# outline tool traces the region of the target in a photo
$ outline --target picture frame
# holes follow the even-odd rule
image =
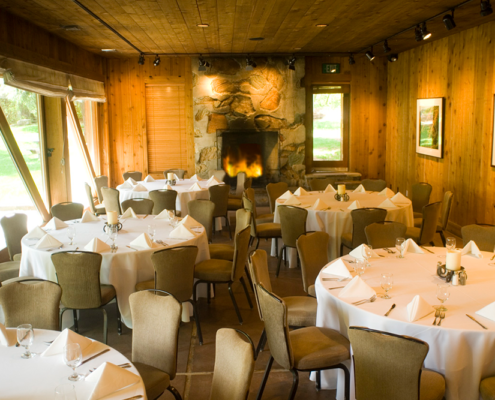
[[[493,117],[492,134],[492,147],[491,162],[491,166],[494,167],[495,167],[495,94],[494,96],[494,108],[493,113],[494,113]]]
[[[444,132],[444,98],[431,98],[429,99],[417,99],[416,139],[416,153],[437,158],[443,158]]]

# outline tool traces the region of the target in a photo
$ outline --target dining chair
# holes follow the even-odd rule
[[[440,234],[442,242],[445,247],[446,244],[446,240],[444,232],[446,230],[448,222],[452,204],[453,198],[453,193],[450,191],[445,192],[442,204],[441,212],[439,221],[437,225],[436,232]],[[414,218],[414,227],[421,227],[422,222],[422,218]]]
[[[97,216],[102,214],[106,214],[105,208],[103,204],[99,204],[95,205],[91,186],[87,183],[85,181],[84,185],[87,198],[91,211],[91,212]]]
[[[77,310],[92,309],[99,309],[102,311],[104,320],[103,337],[103,342],[107,344],[107,314],[104,307],[115,299],[118,327],[118,334],[122,334],[121,318],[114,286],[100,283],[100,274],[102,259],[102,255],[98,253],[82,251],[66,251],[52,254],[51,259],[54,265],[58,282],[62,289],[62,306],[60,310],[60,321],[62,321],[63,315],[67,310],[73,310],[74,330],[78,332]]]
[[[123,173],[123,180],[125,181],[130,178],[131,178],[137,182],[140,181],[142,181],[142,172],[136,171],[128,171]]]
[[[491,376],[485,378],[481,380],[479,388],[481,400],[491,400],[495,399],[495,376]]]
[[[211,170],[207,173],[210,179],[213,175],[219,182],[225,182],[226,172],[222,169],[219,170]]]
[[[315,285],[316,279],[322,268],[329,263],[328,249],[329,247],[330,237],[327,232],[319,231],[301,235],[296,241],[296,245],[301,263],[301,267],[303,287],[304,291],[309,295],[316,298]]]
[[[145,386],[147,398],[151,400],[157,399],[167,390],[173,395],[176,400],[183,400],[176,388],[169,383],[175,378],[177,370],[178,343],[182,309],[181,303],[171,294],[160,290],[147,290],[130,294],[129,301],[133,326],[132,339],[132,361],[142,379]]]
[[[249,390],[254,369],[255,360],[253,343],[249,335],[239,330],[228,328],[221,328],[216,332],[215,355],[215,361],[209,400],[245,400],[248,398]]]
[[[110,211],[116,211],[120,215],[122,214],[120,202],[120,193],[117,189],[105,187],[104,186],[101,190],[104,199],[105,209],[107,213]]]
[[[264,214],[258,215],[256,207],[255,193],[253,188],[247,188],[244,192],[244,196],[245,196],[250,199],[253,205],[253,209],[254,217],[256,221],[258,224],[274,222],[274,214],[272,213],[268,214]]]
[[[316,326],[317,302],[316,298],[308,296],[290,296],[282,298],[285,302],[287,309],[287,320],[288,326],[294,328],[312,326]],[[266,251],[262,250],[257,250],[250,254],[248,263],[254,287],[254,292],[260,318],[263,322],[263,314],[262,314],[258,297],[258,284],[262,284],[268,292],[273,293],[271,281],[268,268],[268,257]],[[261,336],[256,351],[256,355],[263,351],[266,341],[266,332],[264,329]]]
[[[63,221],[78,219],[82,218],[84,208],[83,204],[71,202],[62,202],[64,203],[59,203],[51,207],[51,212],[52,216],[57,218]]]
[[[429,350],[429,345],[425,342],[415,338],[367,328],[363,327],[351,326],[348,331],[349,338],[353,352],[355,389],[355,395],[357,399],[377,400],[389,399],[400,400],[443,400],[445,393],[445,380],[442,374],[423,368],[423,364]]]
[[[155,289],[171,293],[181,304],[185,302],[190,302],[193,307],[194,318],[196,322],[197,332],[199,343],[203,345],[203,340],[196,302],[192,299],[194,280],[194,271],[198,250],[198,246],[180,246],[165,249],[154,252],[151,256],[151,260],[154,268],[154,279],[137,283],[135,287],[136,291]]]
[[[461,233],[464,245],[470,242],[469,241],[473,240],[481,251],[494,252],[495,242],[495,226],[484,225],[476,224],[466,225],[461,228]]]
[[[327,187],[329,184],[333,184],[334,180],[333,178],[311,178],[313,179],[308,179],[309,186],[311,191],[324,191]]]
[[[22,237],[28,233],[27,226],[27,215],[22,213],[16,213],[11,216],[5,216],[0,219],[0,225],[2,228],[4,234],[6,246],[8,250],[9,256],[11,261],[20,261],[21,257],[22,248],[21,241]]]
[[[279,276],[282,258],[282,254],[285,250],[285,265],[287,265],[287,248],[295,248],[297,261],[299,265],[299,256],[297,250],[297,240],[301,235],[306,234],[306,226],[308,211],[302,208],[292,206],[280,205],[278,209],[280,219],[282,242],[283,240],[283,245],[280,250],[277,268],[276,276]]]
[[[281,182],[277,183],[269,183],[266,187],[268,198],[269,198],[270,212],[274,214],[275,212],[275,207],[276,209],[275,202],[277,198],[278,198],[288,190],[288,184],[285,182]]]
[[[160,189],[158,190],[154,190],[149,192],[149,197],[153,202],[154,204],[152,212],[152,215],[156,215],[160,214],[163,210],[167,210],[174,211],[174,214],[177,215],[176,209],[177,191],[164,189]]]
[[[332,329],[312,326],[289,331],[289,326],[287,316],[287,307],[285,301],[267,290],[262,284],[258,284],[257,291],[265,328],[267,341],[270,349],[271,356],[268,362],[258,394],[257,399],[261,399],[274,360],[284,369],[292,371],[293,382],[288,400],[294,400],[299,380],[298,371],[319,371],[333,369],[341,369],[345,375],[345,399],[350,400],[350,374],[348,368],[342,363],[350,359],[350,343],[344,336],[337,331]],[[320,381],[317,377],[317,387]]]
[[[373,223],[384,221],[387,215],[387,210],[379,208],[362,208],[360,209],[352,210],[351,213],[352,222],[353,226],[352,233],[347,232],[342,234],[341,238],[340,255],[343,256],[344,246],[351,250],[367,242],[367,239],[365,233],[365,227]]]
[[[4,315],[4,326],[14,328],[22,324],[30,323],[36,329],[59,330],[59,308],[62,292],[61,287],[56,283],[49,281],[36,278],[28,278],[5,284],[0,287],[0,306],[2,307]]]
[[[188,214],[194,219],[202,225],[205,229],[209,243],[213,242],[212,241],[213,224],[214,224],[213,216],[215,208],[215,205],[212,201],[204,199],[197,199],[188,202]]]
[[[388,221],[379,222],[373,223],[365,227],[365,233],[367,240],[367,244],[371,246],[373,249],[386,248],[395,248],[396,238],[404,238],[406,234],[407,229],[406,225],[398,222]]]
[[[195,265],[195,269],[194,276],[197,280],[194,285],[193,296],[194,301],[196,301],[197,287],[199,284],[206,283],[210,288],[210,284],[227,284],[230,296],[233,304],[240,324],[242,325],[243,321],[233,293],[232,286],[234,282],[240,281],[244,289],[250,308],[253,308],[246,284],[242,276],[244,272],[244,268],[246,264],[249,242],[249,227],[247,227],[235,235],[234,242],[235,249],[233,261],[217,259],[211,259],[202,261]]]
[[[212,186],[208,188],[210,200],[215,204],[213,215],[213,219],[214,218],[220,217],[225,218],[227,227],[229,231],[230,240],[232,238],[232,234],[230,228],[230,223],[228,215],[228,202],[230,189],[230,185],[225,184],[223,185],[218,185]],[[215,224],[213,224],[213,229],[215,233]]]
[[[235,249],[233,245],[225,243],[215,243],[209,245],[210,258],[217,259],[221,259],[231,261],[233,261]],[[244,209],[240,209],[236,211],[236,218],[235,235],[236,235],[250,225],[252,216],[250,211]]]
[[[411,189],[412,197],[412,202],[414,218],[422,218],[422,213],[423,207],[429,203],[430,196],[432,191],[432,187],[429,183],[421,182],[420,183],[416,183],[412,185],[412,191]]]
[[[103,205],[103,195],[101,191],[101,188],[105,187],[109,187],[108,181],[108,177],[104,175],[94,177],[94,181],[96,188],[99,203]]]
[[[124,200],[121,205],[123,214],[128,208],[132,208],[136,214],[141,215],[151,215],[153,211],[154,205],[153,200],[142,198],[137,198],[133,199]]]
[[[385,180],[377,179],[363,179],[361,183],[365,189],[367,191],[380,192],[385,189],[386,189],[387,185],[386,181]]]
[[[422,223],[421,227],[408,227],[406,231],[405,237],[406,239],[410,238],[414,240],[418,245],[428,244],[428,243],[434,246],[434,239],[436,231],[438,221],[440,214],[442,202],[435,202],[427,205],[423,207],[423,216]]]
[[[0,263],[0,283],[1,283],[13,278],[19,277],[20,269],[20,261],[8,261]]]
[[[165,179],[167,179],[167,175],[168,173],[172,173],[176,174],[179,179],[184,179],[185,175],[187,172],[186,170],[182,169],[178,168],[180,169],[169,169],[164,171],[163,174]]]

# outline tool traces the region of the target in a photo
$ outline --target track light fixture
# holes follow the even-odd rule
[[[418,40],[418,42],[423,40],[423,38],[420,27],[418,24],[415,29],[415,38],[417,42]]]
[[[209,66],[210,68],[210,63],[207,61],[200,55],[199,62],[199,63],[198,71],[206,71]]]
[[[391,54],[387,56],[387,58],[389,62],[396,62],[398,59],[398,54]]]
[[[451,30],[455,28],[456,26],[455,22],[454,21],[454,10],[452,10],[452,14],[446,14],[443,18],[442,20],[447,30]]]
[[[246,71],[250,71],[255,70],[253,69],[257,67],[257,65],[253,59],[249,56],[246,59],[246,65],[245,69]]]
[[[161,60],[159,56],[160,55],[156,55],[155,59],[153,63],[154,66],[156,67],[160,64]]]
[[[388,40],[385,40],[383,44],[384,53],[387,53],[391,51],[391,49],[388,45]]]
[[[489,0],[482,0],[481,3],[481,8],[480,15],[484,17],[489,15],[493,13],[493,10]]]
[[[426,24],[426,22],[423,22],[421,26],[421,31],[422,39],[425,40],[429,39],[432,35],[427,29]]]
[[[354,57],[352,53],[349,56],[349,65],[354,65],[356,63]]]
[[[290,70],[295,71],[295,64],[296,60],[295,56],[291,56],[293,57],[287,60],[288,68]]]
[[[373,46],[372,46],[369,51],[368,51],[365,53],[366,57],[370,60],[368,61],[372,61],[376,58],[375,57],[373,53]]]
[[[145,62],[145,58],[143,53],[141,53],[139,57],[138,64],[140,65],[144,65]]]

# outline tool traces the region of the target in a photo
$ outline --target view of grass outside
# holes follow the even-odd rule
[[[339,93],[331,93],[326,94],[313,94],[313,159],[317,160],[338,161],[342,160],[342,107],[343,95]]]

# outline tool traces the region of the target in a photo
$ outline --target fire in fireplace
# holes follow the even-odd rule
[[[239,172],[245,172],[248,178],[257,178],[261,176],[263,172],[262,158],[261,154],[262,152],[260,144],[250,143],[246,143],[244,144],[240,144],[236,147],[230,146],[227,147],[223,159],[223,168],[230,177],[236,177]]]

